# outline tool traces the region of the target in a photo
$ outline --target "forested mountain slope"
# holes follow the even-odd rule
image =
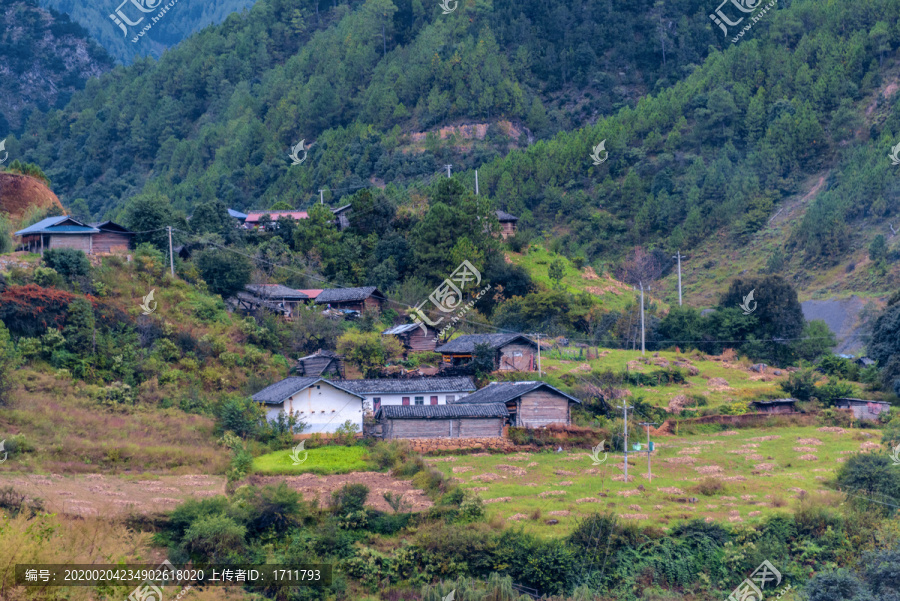
[[[40,4],[66,14],[86,29],[94,39],[99,43],[121,64],[130,64],[136,57],[147,56],[159,57],[166,49],[176,45],[185,38],[211,24],[221,23],[231,14],[251,7],[256,0],[180,0],[158,23],[136,42],[131,41],[151,17],[157,16],[159,12],[167,3],[160,0],[142,0],[141,5],[151,12],[145,14],[135,8],[131,3],[107,2],[85,2],[78,0],[39,0]],[[110,18],[109,14],[115,14],[118,8],[133,22],[137,22],[142,16],[146,21],[133,27],[127,27],[127,34]]]
[[[660,13],[649,0],[618,5],[602,0],[580,0],[574,3],[501,0],[466,4],[447,16],[437,6],[402,0],[373,0],[328,6],[294,0],[262,0],[244,17],[234,15],[221,25],[198,33],[155,62],[140,61],[95,83],[64,110],[35,117],[26,136],[27,159],[42,166],[67,202],[84,197],[93,213],[101,215],[147,187],[167,193],[176,205],[185,208],[214,195],[234,207],[266,206],[277,198],[295,202],[315,196],[318,189],[358,185],[373,176],[389,181],[431,173],[447,159],[440,147],[412,156],[396,151],[404,132],[421,131],[454,121],[513,119],[525,123],[537,138],[583,124],[633,101],[642,93],[681,78],[719,38],[705,23],[705,3],[698,0],[677,0]],[[287,151],[302,139],[316,143],[303,169],[288,170]],[[507,150],[488,146],[459,167],[473,166]]]
[[[82,89],[87,78],[98,76],[112,67],[112,60],[105,51],[89,38],[86,31],[67,17],[54,11],[40,8],[34,0],[23,0],[0,3],[0,139],[5,139],[10,132],[21,130],[29,114],[35,110],[41,111],[65,106],[75,90]]]

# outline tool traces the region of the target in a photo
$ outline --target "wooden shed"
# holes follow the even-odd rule
[[[298,359],[297,364],[294,371],[300,376],[308,377],[319,376],[328,378],[341,379],[345,378],[344,366],[343,361],[344,357],[331,351],[321,349],[311,355]]]
[[[434,351],[437,345],[436,340],[438,333],[436,329],[425,324],[418,324],[413,323],[407,324],[399,325],[382,332],[383,337],[392,335],[397,337],[403,345],[406,353],[424,351]]]
[[[123,226],[111,221],[109,221],[89,224],[100,232],[93,235],[92,246],[92,251],[94,254],[103,253],[127,253],[131,246],[131,242],[132,238],[135,234]]]
[[[761,413],[778,414],[793,413],[796,411],[795,406],[797,399],[789,398],[785,398],[779,399],[752,402],[751,405],[757,411]]]
[[[460,336],[439,347],[435,348],[435,352],[442,353],[444,362],[452,366],[463,365],[473,360],[476,345],[488,344],[494,351],[494,369],[502,371],[536,371],[536,362],[537,344],[525,336],[517,334],[479,334]]]
[[[536,381],[524,382],[494,382],[472,394],[455,401],[454,405],[485,404],[503,403],[509,412],[508,424],[512,426],[527,428],[541,428],[552,424],[571,425],[571,408],[573,404],[581,404],[580,400],[567,394],[544,382]]]
[[[339,231],[342,231],[350,227],[349,215],[352,211],[352,204],[348,204],[341,207],[331,210],[335,217],[334,223]]]
[[[288,316],[292,316],[300,306],[304,305],[309,299],[308,295],[299,290],[289,288],[279,284],[259,284],[255,285],[246,285],[245,290],[256,297],[275,304],[287,310]]]
[[[384,439],[413,438],[498,438],[503,436],[503,429],[508,416],[508,409],[501,403],[470,405],[441,405],[407,406],[385,405],[378,409],[374,417],[382,426],[381,434]]]
[[[501,227],[500,232],[501,235],[504,240],[511,236],[515,235],[517,231],[517,224],[518,218],[511,214],[501,210],[497,210],[496,214]]]
[[[387,298],[374,286],[367,287],[324,289],[315,299],[316,304],[327,305],[332,309],[356,311],[361,312],[365,310],[380,310]]]

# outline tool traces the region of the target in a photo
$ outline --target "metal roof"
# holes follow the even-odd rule
[[[342,380],[340,384],[349,390],[358,394],[372,395],[377,394],[397,394],[474,392],[476,388],[472,380],[468,377],[423,377],[419,378],[399,379],[374,379]]]
[[[279,404],[285,401],[289,397],[296,393],[306,389],[319,382],[323,382],[359,398],[363,397],[340,385],[320,377],[288,377],[263,389],[252,396],[252,400],[268,404]]]
[[[373,286],[365,287],[325,289],[315,298],[316,303],[321,304],[336,302],[347,302],[362,301],[368,298],[377,292],[377,288]],[[383,298],[380,292],[375,298]]]
[[[251,211],[245,216],[245,221],[248,222],[254,223],[259,221],[263,215],[269,215],[272,221],[276,221],[281,217],[287,216],[295,220],[308,219],[308,213],[305,211]]]
[[[246,219],[247,215],[238,211],[231,209],[227,209],[229,216],[239,219]]]
[[[389,405],[382,405],[375,414],[375,419],[447,419],[467,417],[478,418],[499,418],[508,417],[509,413],[505,405],[500,403],[492,404],[468,405],[411,405],[407,406]]]
[[[382,332],[382,335],[397,335],[413,331],[422,327],[421,324],[411,323],[409,324],[404,324],[396,326]]]
[[[133,232],[121,225],[110,220],[107,221],[91,223],[89,225],[102,231],[118,233],[125,235],[135,235]]]
[[[835,401],[838,403],[845,402],[849,404],[863,404],[861,403],[870,404],[877,404],[890,405],[890,403],[886,401],[867,400],[863,399],[853,398],[840,398]]]
[[[456,404],[505,403],[540,388],[546,388],[572,401],[580,404],[582,401],[542,381],[525,381],[521,382],[493,382],[474,393],[452,402]]]
[[[497,349],[519,339],[537,349],[537,346],[535,342],[520,334],[475,334],[460,336],[435,349],[435,352],[442,353],[473,353],[476,345],[481,344],[487,344],[493,348]]]
[[[792,404],[798,402],[798,399],[788,398],[784,398],[780,399],[774,399],[766,400],[754,401],[750,404],[759,405],[767,405],[788,404]]]
[[[68,216],[56,216],[46,218],[28,227],[14,233],[15,236],[19,236],[43,233],[99,233],[100,230],[86,225]]]
[[[292,289],[279,284],[261,284],[259,285],[249,285],[245,286],[246,290],[260,297],[270,299],[295,299],[306,300],[310,298],[301,291],[296,289]]]

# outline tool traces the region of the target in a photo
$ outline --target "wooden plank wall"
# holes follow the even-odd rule
[[[554,423],[570,425],[569,400],[549,391],[539,390],[525,394],[521,398],[516,425],[520,427],[536,428],[546,426]]]
[[[532,371],[533,359],[535,351],[532,346],[525,344],[509,344],[500,349],[500,363],[498,369],[501,371]],[[517,357],[512,356],[516,352],[521,352],[523,356]]]
[[[93,253],[108,253],[127,252],[129,249],[129,236],[113,232],[102,232],[93,236]]]
[[[384,419],[383,432],[384,438],[388,439],[401,438],[486,438],[503,436],[503,418],[467,418],[451,419]]]

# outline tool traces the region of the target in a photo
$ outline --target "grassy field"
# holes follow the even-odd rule
[[[596,465],[587,451],[524,453],[504,455],[476,455],[428,459],[437,469],[457,479],[465,489],[476,491],[485,501],[489,518],[509,524],[519,523],[527,530],[546,535],[566,535],[581,517],[598,511],[611,511],[625,519],[668,527],[679,521],[693,519],[754,523],[775,512],[793,512],[802,497],[837,504],[844,496],[826,487],[843,461],[853,453],[881,450],[879,430],[844,430],[837,428],[791,427],[786,428],[760,428],[690,436],[655,438],[656,449],[652,456],[653,481],[647,480],[647,452],[629,454],[629,482],[624,482],[622,455],[609,454],[607,461]],[[722,485],[721,490],[700,492],[700,483],[710,477]],[[643,432],[635,432],[631,442],[647,441]],[[547,524],[547,520],[558,520],[558,524]]]
[[[664,407],[677,395],[700,395],[705,397],[709,406],[716,406],[736,401],[750,401],[765,397],[785,397],[778,384],[788,378],[788,371],[767,368],[764,374],[750,370],[752,363],[746,360],[727,360],[722,357],[712,358],[700,353],[661,352],[643,355],[649,363],[641,362],[641,351],[619,350],[601,350],[599,358],[587,360],[586,350],[569,347],[544,352],[542,358],[542,370],[546,373],[551,384],[559,386],[565,383],[567,373],[571,382],[588,381],[591,372],[595,370],[621,372],[627,369],[648,374],[667,367],[678,367],[685,374],[685,383],[660,386],[644,386],[622,385],[634,397],[643,397],[645,401],[653,405]],[[689,375],[691,365],[698,371],[697,375]],[[679,367],[676,362],[685,364]]]
[[[305,473],[312,473],[321,475],[344,474],[356,471],[368,471],[372,467],[364,460],[367,450],[363,447],[324,446],[297,453],[301,461],[306,454],[307,458],[298,465],[294,465],[291,455],[291,450],[279,451],[256,457],[253,462],[253,472],[263,475],[293,475]]]

